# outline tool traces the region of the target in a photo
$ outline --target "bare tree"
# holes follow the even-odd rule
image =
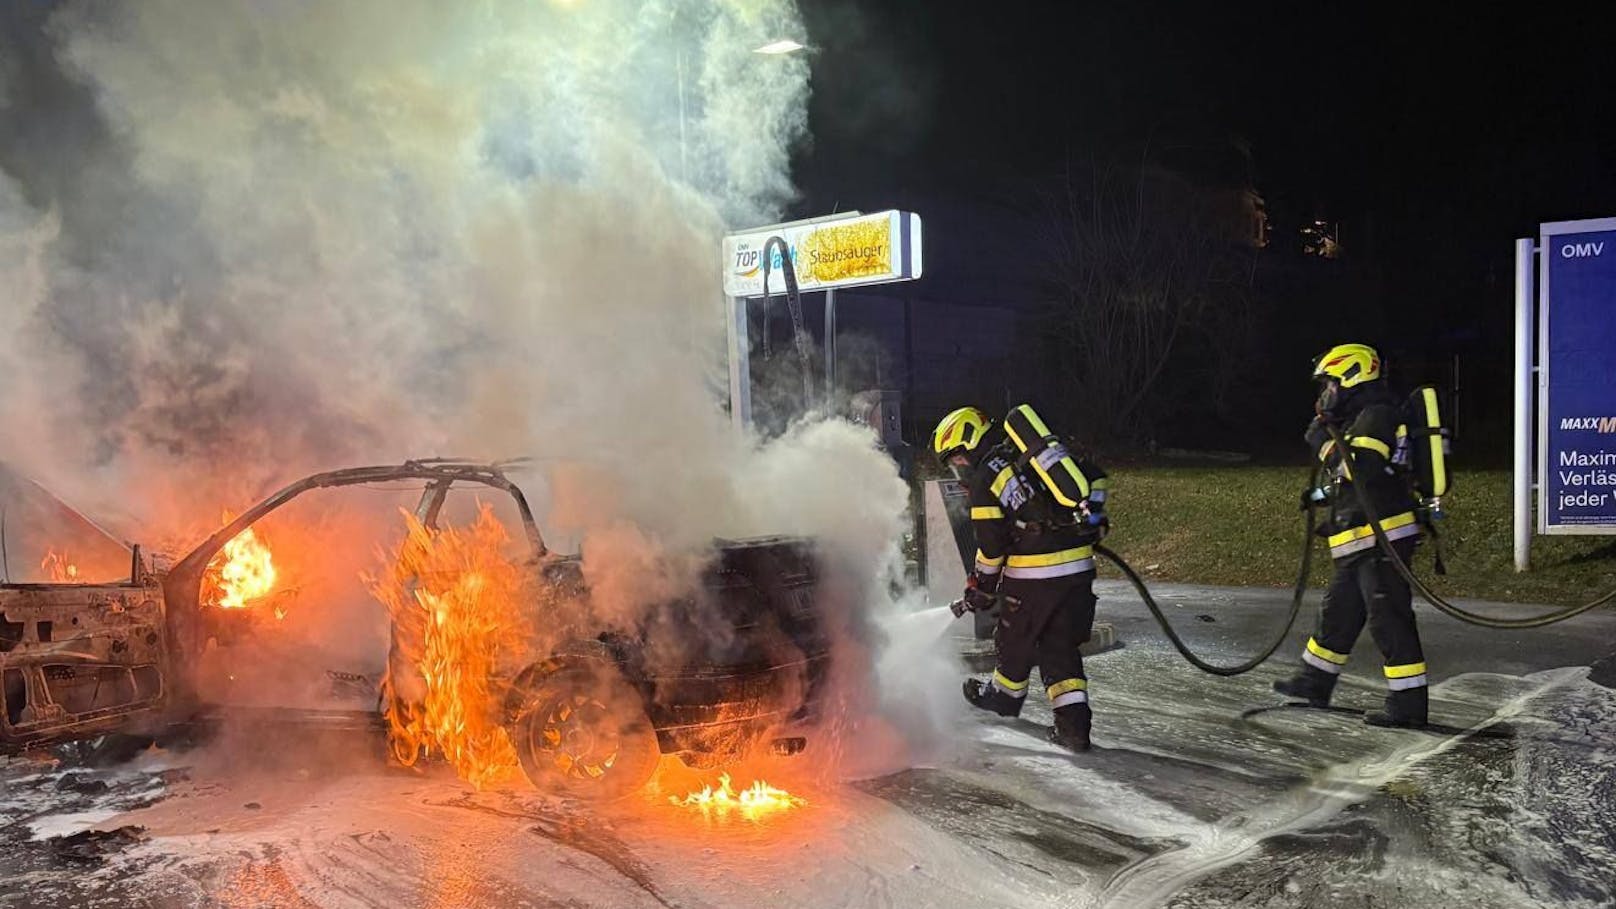
[[[1045,290],[1036,322],[1046,381],[1055,387],[1054,404],[1073,431],[1091,439],[1136,443],[1152,437],[1155,422],[1181,409],[1189,392],[1168,373],[1209,389],[1220,387],[1243,352],[1239,339],[1250,335],[1254,245],[1243,241],[1225,195],[1201,189],[1173,172],[1147,166],[1089,166],[1072,169],[1037,193],[1037,256]]]

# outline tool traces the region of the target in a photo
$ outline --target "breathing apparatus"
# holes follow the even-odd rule
[[[1104,516],[1105,481],[1098,473],[1093,478],[1029,405],[1023,405],[1012,411],[1003,425],[1014,452],[1006,446],[1003,453],[1005,474],[1015,476],[998,491],[1006,516],[1020,519],[1025,511],[1069,511],[1102,536],[1109,525]],[[1122,557],[1096,541],[1093,552],[1116,566],[1132,584],[1175,649],[1195,667],[1213,675],[1232,676],[1248,672],[1262,664],[1287,641],[1306,593],[1311,566],[1313,536],[1317,525],[1314,506],[1308,506],[1299,571],[1285,626],[1254,658],[1224,667],[1201,659],[1181,639],[1139,575]],[[993,420],[974,407],[963,407],[946,416],[933,434],[933,453],[948,467],[961,454],[976,460]],[[991,594],[973,587],[966,596],[948,605],[955,616],[1015,602],[999,593]],[[1311,481],[1316,485],[1320,467],[1315,466]],[[1024,489],[1025,499],[1015,488]]]
[[[1396,450],[1390,453],[1385,469],[1406,475],[1419,501],[1416,512],[1435,543],[1439,540],[1436,528],[1443,515],[1442,499],[1451,483],[1447,462],[1449,433],[1443,426],[1436,390],[1429,385],[1416,389],[1404,409],[1405,423],[1399,427]],[[1356,450],[1343,435],[1339,419],[1365,384],[1380,378],[1381,364],[1377,352],[1362,344],[1343,344],[1331,349],[1317,360],[1313,375],[1323,383],[1316,405],[1321,427],[1343,459],[1348,478],[1361,475]],[[1616,590],[1585,604],[1523,618],[1499,619],[1480,615],[1461,608],[1430,589],[1395,552],[1363,482],[1351,482],[1354,496],[1382,552],[1386,554],[1400,575],[1434,607],[1453,618],[1482,627],[1501,629],[1522,629],[1540,627],[1569,619],[1616,599]],[[1435,569],[1440,574],[1446,574],[1439,543],[1435,549]]]
[[[1378,546],[1385,553],[1400,575],[1435,608],[1455,619],[1482,627],[1504,630],[1517,630],[1541,627],[1569,619],[1616,600],[1616,589],[1588,602],[1577,606],[1554,610],[1533,617],[1501,619],[1476,614],[1454,604],[1430,589],[1396,553],[1381,524],[1382,517],[1376,513],[1361,483],[1352,483],[1358,501],[1368,519]],[[1344,453],[1353,471],[1357,470],[1355,457],[1338,429],[1329,425],[1330,436]]]
[[[1407,471],[1411,476],[1420,521],[1436,540],[1436,525],[1443,517],[1443,497],[1448,491],[1449,432],[1442,424],[1435,388],[1426,385],[1415,390],[1405,410],[1409,425],[1401,426],[1388,469]],[[1319,483],[1322,465],[1316,462],[1301,502],[1307,516],[1300,567],[1287,620],[1277,636],[1254,658],[1234,666],[1217,666],[1200,659],[1179,638],[1138,574],[1119,556],[1102,545],[1096,545],[1095,552],[1115,565],[1132,584],[1176,650],[1195,667],[1216,676],[1233,676],[1252,670],[1279,649],[1288,638],[1306,591],[1317,525],[1316,509],[1328,499]],[[1320,426],[1344,458],[1349,477],[1360,473],[1355,451],[1344,436],[1336,417],[1351,407],[1363,384],[1379,378],[1380,362],[1374,351],[1361,345],[1341,345],[1319,359],[1314,376],[1323,379],[1315,406]],[[1363,483],[1349,483],[1379,546],[1405,581],[1435,608],[1453,618],[1476,626],[1502,630],[1532,629],[1564,621],[1616,600],[1616,589],[1581,605],[1521,618],[1493,618],[1468,611],[1447,600],[1424,583],[1395,551]],[[1445,574],[1440,548],[1434,553],[1437,573]]]

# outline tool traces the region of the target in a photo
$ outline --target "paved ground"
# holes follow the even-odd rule
[[[1192,670],[1171,651],[1141,606],[1118,585],[1102,584],[1101,614],[1124,644],[1090,659],[1098,750],[1072,757],[1041,741],[1048,709],[1035,701],[1020,721],[968,714],[950,669],[935,679],[942,734],[930,756],[853,781],[826,781],[784,764],[769,775],[809,799],[806,807],[763,823],[704,817],[653,795],[604,812],[579,812],[519,787],[476,794],[444,774],[388,770],[373,759],[373,744],[354,732],[246,728],[237,747],[145,755],[112,768],[82,769],[41,759],[0,764],[0,906],[445,906],[704,906],[1436,907],[1610,906],[1616,903],[1616,698],[1607,674],[1587,668],[1616,650],[1616,615],[1604,613],[1536,632],[1506,633],[1471,628],[1421,609],[1433,687],[1433,732],[1366,728],[1352,710],[1372,707],[1381,695],[1377,661],[1366,637],[1333,712],[1286,708],[1267,686],[1290,667],[1306,631],[1299,628],[1280,658],[1239,679],[1217,679]],[[1164,586],[1157,591],[1187,638],[1218,660],[1236,662],[1284,617],[1286,593]],[[849,735],[845,749],[877,748],[879,743]]]

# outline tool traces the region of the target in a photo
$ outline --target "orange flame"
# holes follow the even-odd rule
[[[47,552],[40,566],[49,578],[50,583],[79,583],[78,569],[65,552],[57,553],[54,548],[47,547]]]
[[[272,592],[276,582],[277,573],[267,541],[260,541],[252,527],[247,527],[231,539],[210,563],[205,574],[209,590],[216,592],[209,602],[221,608],[231,609],[244,608]]]
[[[498,704],[492,682],[504,649],[522,641],[519,606],[522,586],[520,570],[501,555],[508,535],[485,503],[474,523],[466,528],[429,529],[406,511],[407,536],[382,577],[366,577],[367,585],[393,616],[395,644],[402,656],[389,659],[386,714],[393,754],[406,764],[413,763],[423,750],[440,752],[463,778],[480,789],[504,780],[517,768],[516,752],[499,719]]]
[[[699,792],[688,794],[682,800],[675,796],[669,796],[669,802],[677,806],[700,808],[704,815],[724,817],[733,812],[739,812],[746,820],[757,821],[765,817],[805,805],[807,801],[759,780],[737,793],[731,786],[731,777],[726,773],[720,775],[718,789],[708,786]]]

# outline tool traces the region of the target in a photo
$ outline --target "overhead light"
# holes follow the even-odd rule
[[[804,49],[804,45],[790,39],[783,39],[768,43],[754,49],[754,53],[773,55],[780,55],[787,54]]]

